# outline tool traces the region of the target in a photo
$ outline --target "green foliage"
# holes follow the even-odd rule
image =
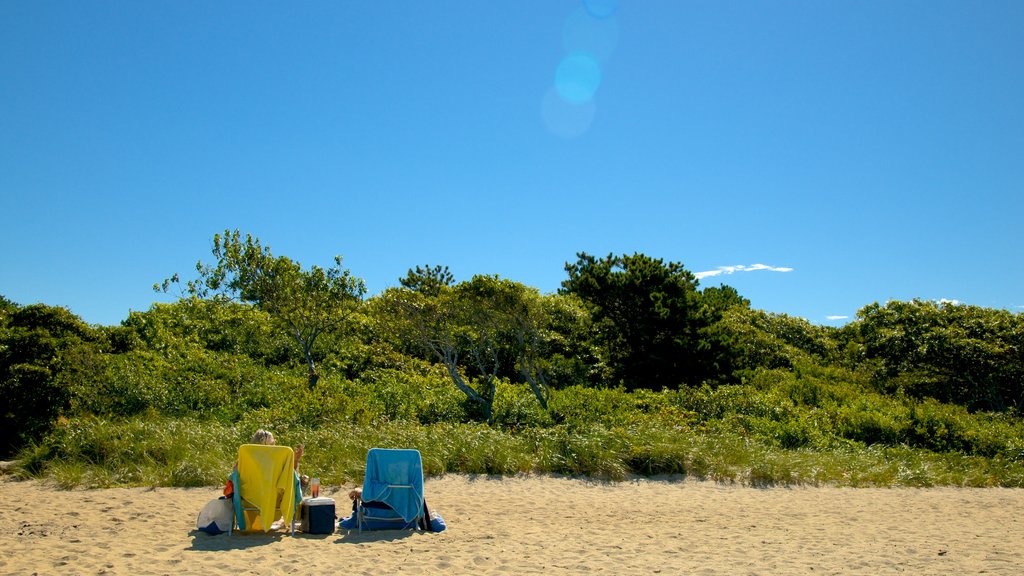
[[[698,385],[719,375],[717,366],[727,361],[717,338],[705,333],[717,320],[722,311],[732,305],[744,305],[744,301],[731,289],[711,291],[705,301],[697,290],[698,280],[679,263],[669,263],[640,254],[618,256],[610,255],[602,260],[581,252],[576,263],[565,265],[569,278],[562,283],[562,293],[578,296],[586,305],[594,321],[594,338],[615,382],[629,389],[675,387],[683,384]]]
[[[544,368],[549,363],[545,358],[549,340],[556,340],[550,329],[549,306],[536,290],[495,276],[475,276],[469,281],[450,287],[439,285],[426,293],[405,288],[388,290],[372,303],[370,309],[380,331],[401,350],[417,349],[444,366],[452,382],[482,413],[482,418],[491,425],[495,422],[494,405],[500,384],[515,379],[527,383],[541,407],[545,409],[550,390]]]
[[[269,314],[252,306],[233,302],[186,298],[174,303],[164,304],[156,303],[146,312],[131,312],[119,331],[125,332],[120,338],[129,342],[123,348],[159,350],[186,344],[194,345],[208,351],[247,356],[266,365],[286,364],[292,355],[292,342],[288,336],[277,331]]]
[[[49,429],[55,419],[69,411],[74,388],[91,386],[104,368],[103,336],[64,308],[36,304],[20,308],[9,304],[5,306],[3,324],[0,330],[0,436],[0,457],[7,456],[28,442],[37,439]]]
[[[881,361],[881,376],[892,390],[920,398],[931,397],[943,402],[957,403],[976,410],[1004,410],[1024,406],[1024,316],[1006,311],[956,304],[916,300],[909,302],[889,302],[884,306],[873,304],[859,311],[857,325],[866,356]]]
[[[539,331],[541,345],[538,350],[537,361],[551,388],[557,388],[606,382],[610,376],[607,366],[602,363],[598,348],[591,338],[593,327],[590,316],[579,298],[569,294],[540,295],[539,302],[546,319]]]
[[[494,425],[507,429],[518,430],[526,428],[545,427],[551,425],[552,418],[548,411],[541,407],[531,389],[527,385],[506,383],[498,388],[494,406]]]
[[[443,422],[459,422],[465,420],[467,416],[464,396],[451,386],[443,372],[432,369],[419,373],[389,369],[369,371],[359,381],[361,388],[359,394],[366,399],[368,410],[378,418],[391,421],[407,421],[428,424]]]
[[[837,433],[842,437],[869,445],[897,445],[904,441],[909,411],[901,404],[879,396],[864,396],[848,404],[836,408],[834,419]]]
[[[401,287],[429,296],[437,296],[445,289],[452,287],[455,283],[454,278],[447,266],[437,265],[433,266],[427,265],[423,267],[418,266],[414,269],[409,269],[406,276],[400,280]]]
[[[243,242],[238,230],[214,236],[213,255],[217,262],[212,265],[197,263],[199,277],[186,283],[185,290],[191,297],[203,299],[214,298],[219,301],[234,299],[250,303],[267,313],[281,332],[292,337],[300,349],[308,367],[309,386],[314,387],[319,377],[315,369],[314,347],[320,335],[343,327],[348,317],[357,307],[366,290],[364,282],[342,267],[341,256],[335,256],[335,265],[326,269],[314,266],[305,271],[300,264],[284,256],[276,257],[254,237],[247,234]],[[153,288],[167,292],[172,285],[181,285],[176,274]]]
[[[270,429],[283,445],[306,444],[303,470],[314,471],[329,485],[361,482],[368,447],[407,447],[421,450],[427,475],[455,472],[478,474],[554,473],[620,479],[632,474],[683,474],[705,479],[761,485],[776,484],[828,483],[855,486],[915,486],[944,485],[1024,487],[1024,456],[1021,452],[1022,425],[1012,420],[976,423],[991,439],[1002,433],[1014,439],[1016,451],[1003,449],[988,457],[955,451],[938,452],[905,444],[889,445],[851,442],[820,449],[810,443],[796,448],[723,420],[696,427],[669,425],[649,414],[660,414],[672,400],[672,394],[652,394],[641,415],[624,413],[616,425],[580,422],[543,426],[498,429],[483,424],[443,422],[426,425],[407,420],[377,420],[369,424],[328,420],[307,424],[300,419],[286,420],[272,410],[253,411],[235,425],[203,420],[141,416],[120,421],[85,417],[64,421],[40,442],[21,452],[21,474],[50,477],[64,486],[157,485],[216,485],[223,482],[238,449],[256,427]],[[607,395],[590,401],[625,402],[622,397]],[[791,421],[766,419],[756,421],[792,425]],[[725,409],[725,413],[740,414],[742,410]]]
[[[631,393],[622,388],[608,389],[597,389],[574,386],[559,391],[553,396],[550,407],[551,418],[556,422],[564,424],[571,429],[584,428],[595,424],[609,428],[634,424],[663,407],[667,407],[668,403],[662,400],[663,395],[646,391]]]
[[[186,418],[176,419],[156,418],[119,421],[85,417],[62,421],[49,433],[44,443],[27,452],[24,466],[38,474],[47,474],[65,486],[86,485],[95,487],[144,484],[186,486],[206,486],[223,482],[229,472],[237,444],[232,436],[224,434],[225,428],[221,425]]]
[[[310,272],[235,234],[215,244],[218,267],[202,267],[191,297],[132,314],[118,327],[92,328],[64,309],[38,305],[22,307],[0,298],[0,410],[7,456],[18,450],[19,475],[48,477],[63,486],[158,485],[198,486],[222,483],[238,448],[258,427],[273,431],[281,444],[308,446],[303,464],[329,483],[358,482],[369,446],[420,448],[428,474],[455,472],[488,474],[555,473],[619,479],[634,474],[678,474],[757,485],[804,483],[899,486],[951,485],[1024,487],[1024,420],[1020,418],[1022,317],[1007,312],[917,301],[865,307],[858,321],[840,330],[815,326],[801,319],[756,311],[730,287],[696,289],[696,280],[680,266],[637,255],[599,261],[582,254],[562,294],[550,295],[496,276],[476,276],[457,285],[441,267],[410,271],[408,285],[360,303],[354,279],[341,270]],[[267,271],[288,279],[289,294],[328,291],[332,277],[345,295],[325,317],[343,322],[323,331],[299,359],[282,310],[269,304],[276,282],[258,276]],[[308,385],[310,362],[321,367],[316,387]]]
[[[733,306],[724,311],[720,320],[712,330],[721,338],[727,342],[733,356],[734,370],[747,371],[762,368],[791,368],[798,363],[813,359],[825,359],[832,355],[835,345],[827,328],[813,325],[805,320],[781,314],[773,314],[740,306]]]

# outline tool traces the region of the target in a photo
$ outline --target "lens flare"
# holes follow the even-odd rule
[[[615,50],[619,39],[619,31],[617,19],[613,18],[598,19],[583,9],[577,9],[568,17],[563,28],[563,47],[566,53],[585,52],[602,61],[607,60]]]
[[[555,77],[555,86],[558,93],[564,100],[572,104],[580,104],[592,100],[600,85],[601,79],[601,70],[596,58],[586,53],[578,52],[566,56],[557,67]]]
[[[616,12],[619,4],[618,0],[583,0],[583,4],[588,13],[597,18],[601,19],[608,18]]]
[[[594,119],[596,111],[596,106],[593,100],[578,104],[572,104],[564,100],[555,89],[550,89],[543,98],[541,112],[545,126],[550,133],[565,139],[571,139],[582,135],[588,131]]]

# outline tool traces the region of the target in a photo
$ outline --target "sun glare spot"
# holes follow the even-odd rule
[[[599,60],[606,60],[611,56],[618,43],[619,35],[617,20],[613,18],[598,19],[582,9],[576,9],[567,19],[563,29],[563,47],[566,53],[585,52],[592,55]]]
[[[575,9],[568,17],[563,28],[563,55],[555,71],[554,84],[544,96],[541,108],[543,120],[547,129],[552,133],[563,138],[574,138],[587,132],[593,122],[596,112],[595,96],[602,82],[602,63],[610,57],[618,44],[619,31],[617,21],[614,16],[618,9],[619,0],[582,0],[582,6]]]
[[[601,71],[598,62],[590,54],[578,52],[569,55],[563,58],[556,71],[555,78],[555,86],[560,96],[567,102],[574,104],[580,104],[592,100],[601,82]]]
[[[548,131],[557,136],[567,139],[571,139],[582,135],[589,129],[595,117],[596,105],[591,101],[575,104],[568,102],[562,98],[555,89],[551,89],[545,94],[542,104],[542,117]]]
[[[618,8],[619,0],[583,0],[583,4],[588,13],[597,18],[603,19],[612,16]]]

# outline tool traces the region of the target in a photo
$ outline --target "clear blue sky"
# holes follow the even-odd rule
[[[894,299],[946,299],[1021,312],[1024,306],[1024,1],[793,0],[270,1],[93,1],[1,0],[0,16],[0,294],[16,302],[66,306],[92,324],[114,324],[166,297],[150,287],[176,271],[189,276],[197,260],[209,260],[212,234],[230,228],[255,234],[277,254],[326,267],[335,254],[377,294],[418,264],[446,264],[460,281],[479,273],[496,274],[554,293],[576,253],[646,253],[702,273],[702,286],[731,284],[761,309],[839,325],[864,305]]]

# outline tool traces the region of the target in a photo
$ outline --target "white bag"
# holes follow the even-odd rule
[[[229,498],[220,498],[211,501],[205,505],[198,515],[196,523],[196,529],[202,531],[212,534],[218,534],[229,531],[232,527],[234,518],[233,513],[233,500]]]

